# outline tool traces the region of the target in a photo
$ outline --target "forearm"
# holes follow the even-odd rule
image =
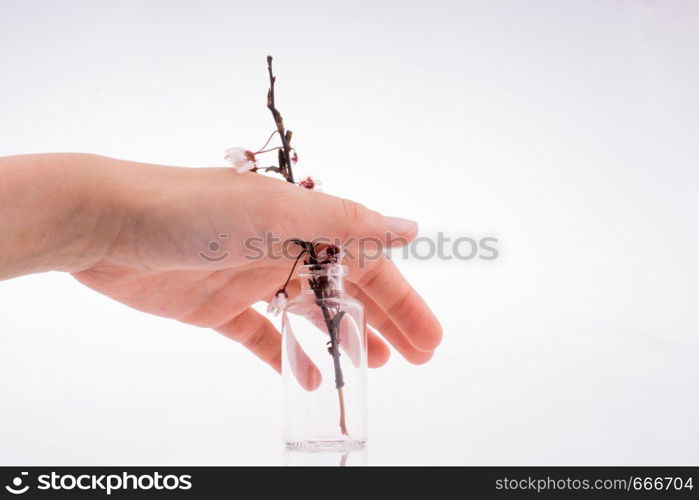
[[[15,156],[0,158],[0,280],[26,274],[54,270],[74,271],[85,267],[100,257],[106,250],[111,233],[118,231],[114,205],[110,203],[108,183],[100,172],[96,156],[66,153]]]

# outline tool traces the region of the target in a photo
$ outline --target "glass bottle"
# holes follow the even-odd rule
[[[287,445],[296,449],[323,450],[353,449],[363,446],[367,439],[366,381],[367,377],[367,346],[364,309],[361,303],[344,292],[344,278],[348,268],[338,264],[305,265],[299,269],[301,292],[284,307],[282,319],[282,373],[284,393],[284,439]]]

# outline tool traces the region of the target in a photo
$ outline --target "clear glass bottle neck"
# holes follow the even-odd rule
[[[340,264],[324,264],[322,265],[306,265],[301,267],[298,274],[301,284],[301,292],[304,294],[309,294],[314,296],[333,297],[344,294],[344,278],[347,273],[347,267]]]

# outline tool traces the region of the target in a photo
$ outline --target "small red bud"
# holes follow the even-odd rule
[[[308,177],[304,180],[303,180],[299,183],[301,187],[312,190],[316,185],[315,181],[310,177]]]

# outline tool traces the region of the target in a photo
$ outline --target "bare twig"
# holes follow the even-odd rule
[[[345,406],[344,402],[343,389],[339,387],[338,391],[338,395],[340,408],[340,421],[339,423],[341,431],[343,435],[349,435],[346,427],[345,414]]]
[[[338,392],[340,418],[339,423],[340,429],[343,435],[349,435],[347,430],[345,405],[343,392],[343,388],[345,384],[340,361],[340,324],[345,312],[340,310],[332,311],[325,299],[329,297],[330,281],[327,276],[319,276],[308,280],[316,298],[316,303],[322,312],[327,331],[330,338],[330,346],[329,351],[332,357],[335,377],[335,386]],[[282,117],[275,104],[275,84],[276,80],[272,67],[273,56],[267,56],[267,63],[270,85],[267,96],[267,106],[273,116],[282,145],[278,150],[278,167],[267,167],[264,171],[273,171],[281,173],[289,183],[295,183],[292,168],[290,141],[292,137],[291,131],[285,129]],[[314,243],[296,240],[297,244],[302,247],[302,251],[299,255],[286,283],[288,283],[298,260],[303,254],[307,254],[306,264],[314,266],[320,271],[323,264],[333,264],[337,263],[339,252],[335,247],[328,248],[327,254],[328,258],[320,262]],[[259,151],[261,152],[268,145],[272,136]]]
[[[291,132],[285,129],[282,116],[275,106],[275,98],[274,89],[276,78],[273,73],[272,64],[273,59],[270,54],[267,58],[268,71],[270,82],[270,86],[267,97],[267,106],[273,116],[282,144],[282,150],[283,154],[280,154],[280,164],[279,166],[288,182],[294,183],[293,173],[291,163],[289,142],[291,138]]]

